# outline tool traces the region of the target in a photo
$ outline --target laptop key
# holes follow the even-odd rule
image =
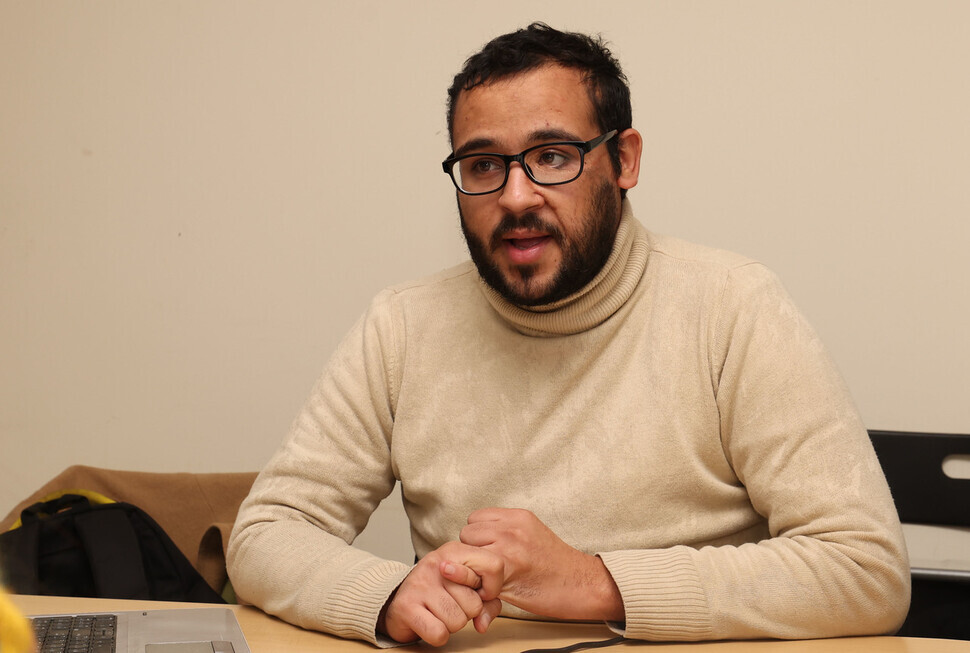
[[[115,645],[114,641],[117,619],[115,615],[79,615],[74,617],[39,617],[31,619],[40,653],[115,653]]]

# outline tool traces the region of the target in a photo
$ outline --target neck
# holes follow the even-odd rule
[[[591,281],[578,291],[563,299],[539,306],[525,307],[510,303],[482,280],[481,286],[486,297],[495,310],[515,329],[527,335],[540,336],[565,335],[584,331],[599,325],[615,313],[630,296],[642,276],[646,263],[648,248],[646,231],[633,216],[629,202],[624,199],[622,215],[612,250],[603,267]]]

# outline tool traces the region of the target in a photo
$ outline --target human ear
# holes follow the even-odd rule
[[[622,189],[629,189],[635,187],[638,181],[643,142],[640,134],[636,129],[630,128],[620,133],[618,137],[620,165],[620,172],[617,179],[618,186]]]

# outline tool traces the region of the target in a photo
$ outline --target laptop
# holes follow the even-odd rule
[[[64,651],[83,650],[92,653],[251,653],[234,613],[229,608],[213,607],[194,608],[42,615],[28,616],[38,640],[38,651]]]

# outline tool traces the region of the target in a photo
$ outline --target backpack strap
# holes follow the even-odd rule
[[[23,524],[34,522],[69,510],[74,511],[90,508],[90,502],[86,497],[71,493],[63,493],[56,496],[47,497],[23,509],[21,513],[20,521],[12,526],[11,531]]]
[[[39,559],[39,523],[35,521],[26,523],[15,532],[9,531],[0,538],[0,563],[2,563],[3,581],[7,586],[9,590],[18,594],[41,594],[38,563]],[[5,563],[10,560],[16,561],[15,565]]]
[[[75,526],[85,548],[98,596],[120,598],[145,599],[151,598],[148,581],[142,561],[141,551],[137,536],[122,506],[118,503],[119,509],[106,509],[78,514],[75,519]]]
[[[23,509],[20,516],[10,527],[9,530],[14,530],[22,526],[25,521],[34,520],[50,516],[60,511],[76,506],[109,504],[116,502],[102,494],[92,491],[77,488],[57,491],[46,495],[33,504]]]
[[[81,511],[89,508],[89,498],[72,493],[60,492],[47,497],[23,509],[20,517],[14,525],[0,537],[0,559],[5,560],[14,560],[16,564],[3,564],[3,570],[6,582],[12,590],[19,594],[47,594],[42,586],[40,570],[40,553],[41,521],[57,513],[65,511]]]

